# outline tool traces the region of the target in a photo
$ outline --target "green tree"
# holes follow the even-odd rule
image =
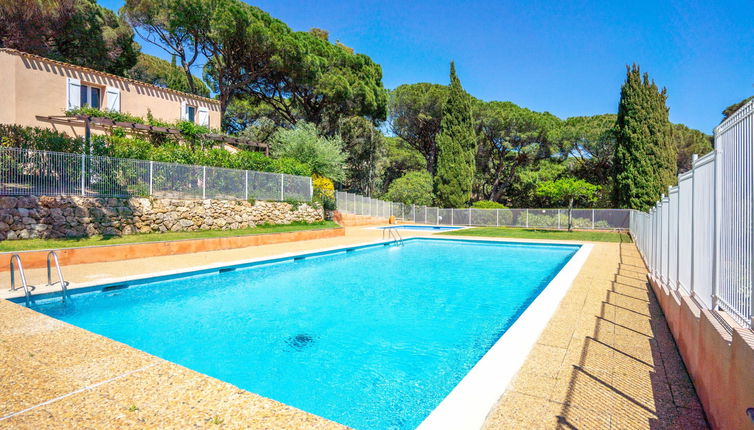
[[[448,97],[443,109],[443,114],[440,131],[436,138],[438,158],[435,179],[435,193],[438,205],[445,207],[464,207],[470,199],[473,181],[475,174],[476,140],[474,132],[469,95],[464,91],[456,74],[455,65],[451,61],[450,74],[450,85]]]
[[[551,157],[550,133],[560,125],[560,120],[552,114],[535,112],[518,106],[510,102],[494,102],[477,102],[477,133],[479,141],[476,163],[477,168],[476,195],[496,202],[505,195],[509,195],[517,176],[518,172],[539,160]]]
[[[192,69],[200,54],[200,35],[205,32],[208,21],[206,2],[199,0],[127,0],[121,12],[137,33],[144,40],[158,47],[179,61],[186,80],[181,81],[187,83],[187,92],[198,94],[198,89],[193,76]]]
[[[381,185],[382,173],[385,167],[386,146],[385,139],[381,132],[375,128],[373,124],[364,117],[355,116],[348,118],[344,118],[338,123],[339,135],[344,144],[344,150],[347,155],[346,163],[347,177],[344,185],[349,189],[367,196],[375,194]]]
[[[704,155],[713,149],[713,137],[705,134],[700,131],[689,128],[681,124],[672,124],[671,129],[671,135],[673,143],[677,153],[677,169],[678,173],[684,173],[692,168],[692,154]]]
[[[571,178],[565,178],[554,181],[547,181],[540,184],[536,192],[538,195],[547,199],[554,205],[561,204],[568,204],[568,231],[572,231],[572,212],[574,204],[578,202],[591,203],[596,200],[596,194],[600,187],[582,180]]]
[[[448,86],[426,83],[402,85],[391,91],[389,101],[389,115],[388,119],[391,131],[419,153],[425,158],[426,169],[430,174],[435,175],[437,156],[436,136],[439,132],[442,119],[443,107],[448,96]]]
[[[140,52],[136,65],[126,72],[126,76],[130,78],[162,87],[173,89],[178,91],[191,92],[187,80],[186,75],[171,63],[157,57]],[[194,93],[208,98],[210,94],[209,87],[197,76],[193,76],[194,84]]]
[[[666,189],[676,181],[677,159],[670,133],[665,89],[659,90],[656,84],[650,80],[647,74],[642,75],[638,65],[627,67],[627,78],[621,89],[621,95],[616,123],[616,148],[614,162],[614,191],[615,202],[618,207],[646,210],[653,205]]]
[[[129,25],[108,9],[100,7],[95,0],[61,0],[49,1],[27,0],[0,1],[0,47],[11,48],[57,60],[123,76],[125,72],[136,64],[139,48],[133,39],[133,31]]]
[[[199,38],[201,53],[207,60],[204,69],[204,79],[217,96],[221,106],[221,116],[225,116],[226,109],[234,97],[252,94],[263,88],[271,88],[271,92],[277,90],[284,77],[278,73],[278,67],[282,60],[281,55],[285,38],[289,37],[291,31],[286,24],[263,11],[238,0],[201,0],[208,19],[201,23],[202,29]]]
[[[724,120],[728,118],[732,115],[738,110],[749,102],[754,100],[754,96],[749,96],[751,97],[746,98],[739,102],[731,105],[724,109],[722,113]]]
[[[273,136],[271,140],[271,154],[277,158],[291,158],[299,161],[309,166],[312,172],[335,181],[342,181],[346,178],[345,169],[346,154],[342,151],[343,145],[342,140],[337,136],[332,138],[320,136],[313,124],[301,122],[292,129],[280,129]]]
[[[416,150],[399,137],[391,136],[393,137],[385,137],[386,145],[386,154],[385,167],[383,172],[382,185],[384,191],[393,181],[409,172],[414,171],[425,170],[426,167],[425,158]]]
[[[399,202],[408,205],[414,204],[427,206],[431,205],[434,198],[432,178],[428,172],[422,171],[410,172],[392,182],[387,192],[383,197],[385,200]]]
[[[510,188],[506,197],[507,207],[527,207],[532,208],[541,206],[547,203],[546,200],[536,194],[536,190],[541,182],[555,180],[569,175],[569,163],[553,158],[550,159],[544,159],[521,168],[517,174],[513,184]]]
[[[387,93],[383,87],[381,67],[365,55],[356,53],[341,44],[328,42],[319,32],[296,32],[278,35],[279,48],[270,64],[272,68],[270,78],[244,86],[245,92],[263,101],[274,109],[292,125],[301,120],[316,124],[326,135],[336,135],[339,119],[355,116],[364,116],[376,124],[386,119]]]

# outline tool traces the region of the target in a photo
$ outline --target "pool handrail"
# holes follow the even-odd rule
[[[21,279],[22,286],[24,290],[25,296],[25,301],[28,308],[30,304],[30,294],[29,287],[27,283],[20,255],[16,253],[11,255],[10,262],[10,278],[11,286],[10,291],[16,291],[15,280],[14,260],[16,261]]]
[[[60,266],[57,254],[55,250],[51,250],[47,255],[47,286],[51,287],[55,284],[51,280],[51,256],[53,260],[54,260],[59,279],[60,280],[55,283],[59,282],[61,285],[61,292],[62,300],[64,303],[66,298],[67,292],[67,288],[68,282],[64,280]]]
[[[393,240],[397,244],[403,246],[404,242],[402,237],[395,226],[387,226],[382,231],[382,239],[385,240],[385,232],[388,232],[388,238]]]

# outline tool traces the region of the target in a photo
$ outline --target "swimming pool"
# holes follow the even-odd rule
[[[270,398],[358,429],[411,429],[421,423],[493,345],[577,251],[579,246],[527,244],[441,239],[409,239],[404,246],[365,246],[197,272],[188,276],[148,279],[128,284],[110,285],[74,295],[66,306],[57,299],[40,300],[36,307],[39,311]]]
[[[394,225],[396,226],[382,227],[376,228],[381,230],[390,229],[403,230],[426,231],[449,231],[462,229],[465,227],[449,226],[420,225]]]

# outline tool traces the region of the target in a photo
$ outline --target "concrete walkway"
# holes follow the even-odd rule
[[[504,396],[489,415],[486,429],[708,429],[703,411],[658,303],[646,279],[647,270],[633,244],[597,244],[568,294]]]
[[[597,243],[566,297],[511,386],[488,417],[487,429],[557,428],[572,429],[707,429],[705,417],[660,309],[646,282],[646,270],[633,244]],[[256,395],[105,338],[7,302],[0,300],[0,427],[35,428],[114,427],[155,428],[220,427],[227,428],[341,428],[337,424]],[[383,234],[375,229],[348,228],[344,237],[200,253],[64,267],[66,278],[77,284],[161,271],[375,241]],[[47,274],[43,268],[28,272],[30,283],[41,284]],[[1,297],[7,296],[8,273],[0,274]]]

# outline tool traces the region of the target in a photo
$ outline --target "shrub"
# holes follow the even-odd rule
[[[482,200],[475,202],[472,204],[472,208],[485,209],[504,209],[508,208],[504,205],[500,203],[488,200]]]
[[[392,182],[387,192],[383,197],[386,200],[402,203],[408,205],[414,204],[419,205],[431,205],[434,198],[433,191],[433,183],[431,175],[425,171],[419,171],[415,172],[410,172]]]
[[[345,166],[346,154],[342,151],[343,144],[339,137],[328,138],[318,135],[316,128],[313,124],[305,123],[299,123],[294,129],[282,129],[275,133],[271,140],[271,146],[272,154],[277,158],[291,158],[299,161],[309,166],[312,172],[337,181],[345,180]]]
[[[312,184],[314,191],[315,196],[324,197],[334,199],[334,185],[332,181],[315,173],[312,176]]]
[[[83,148],[83,140],[70,137],[63,133],[43,128],[36,128],[0,124],[0,146],[39,150],[56,151],[61,152],[80,153]]]
[[[313,200],[320,203],[325,210],[335,210],[336,208],[334,185],[332,181],[315,173],[312,176]]]

